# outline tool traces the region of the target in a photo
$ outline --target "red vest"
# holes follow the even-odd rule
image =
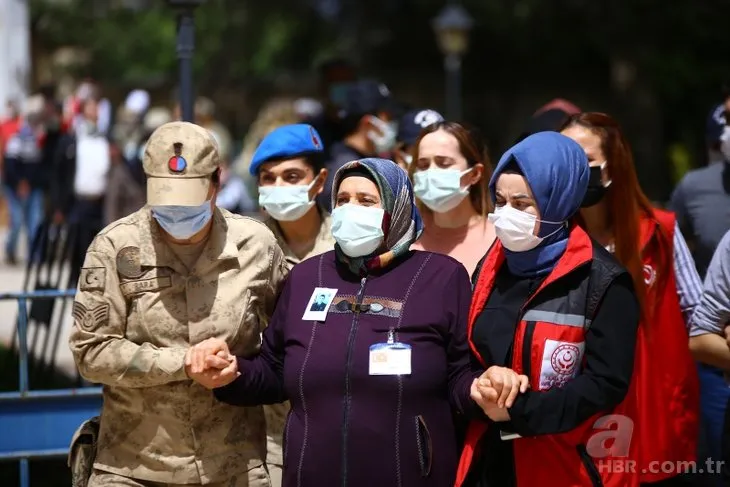
[[[673,262],[673,245],[669,245],[666,262],[670,264],[669,268],[662,268],[662,286],[658,287],[656,268],[662,264],[657,239],[661,231],[672,244],[675,230],[675,218],[673,213],[654,209],[655,219],[645,218],[641,221],[641,240],[645,282],[647,289],[644,306],[653,313],[649,322],[642,321],[637,342],[637,352],[634,369],[635,392],[626,398],[625,404],[635,422],[634,436],[639,441],[639,467],[642,482],[654,482],[678,475],[676,468],[662,468],[662,462],[670,462],[680,467],[687,462],[696,460],[698,432],[699,386],[696,366],[688,348],[688,335],[679,304]]]
[[[566,251],[552,271],[522,309],[513,344],[512,368],[518,373],[525,373],[530,377],[532,393],[545,393],[554,387],[560,387],[575,377],[582,366],[585,343],[585,334],[591,317],[586,317],[589,281],[587,277],[578,288],[568,288],[560,298],[534,301],[545,288],[556,280],[592,263],[595,258],[593,244],[586,232],[577,226],[572,226]],[[572,430],[564,433],[512,439],[517,487],[551,486],[572,487],[632,487],[638,485],[638,475],[635,470],[636,462],[636,446],[631,441],[629,451],[618,452],[619,443],[602,443],[604,449],[598,454],[590,445],[596,443],[594,435],[602,429],[596,426],[596,420],[610,414],[624,414],[620,406],[615,410],[596,415]],[[472,341],[473,325],[484,307],[491,292],[498,270],[504,262],[504,252],[500,243],[496,242],[487,254],[475,287],[470,310],[468,335],[471,350],[483,365],[487,367]],[[487,428],[487,422],[473,421],[469,427],[457,474],[456,487],[463,485],[480,441]]]

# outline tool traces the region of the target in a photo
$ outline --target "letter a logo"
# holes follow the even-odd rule
[[[601,430],[592,435],[586,445],[586,449],[589,455],[593,458],[605,458],[609,456],[616,457],[628,457],[634,426],[633,419],[622,415],[607,415],[597,419],[593,426],[594,429]]]

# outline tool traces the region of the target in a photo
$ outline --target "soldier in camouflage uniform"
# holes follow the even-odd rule
[[[190,347],[210,337],[223,338],[236,355],[256,355],[262,330],[271,315],[278,292],[287,273],[285,259],[271,232],[262,223],[215,208],[219,169],[218,150],[208,130],[183,121],[162,125],[150,138],[144,156],[144,168],[148,178],[148,206],[102,230],[88,249],[73,310],[75,322],[69,343],[82,377],[105,386],[96,458],[88,487],[199,485],[235,487],[271,485],[266,467],[266,438],[264,414],[261,408],[235,408],[216,401],[211,391],[191,380]]]

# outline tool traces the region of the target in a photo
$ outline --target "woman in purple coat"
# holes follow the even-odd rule
[[[472,416],[479,408],[470,400],[470,387],[480,371],[472,369],[466,335],[466,325],[472,288],[465,267],[449,256],[408,249],[422,232],[422,223],[406,173],[390,160],[365,159],[348,163],[336,173],[333,189],[333,235],[337,243],[335,250],[306,260],[294,267],[283,290],[269,326],[264,331],[260,356],[251,359],[238,357],[228,365],[227,347],[213,338],[202,344],[196,360],[205,355],[208,367],[240,373],[229,385],[215,389],[215,396],[226,403],[244,406],[274,403],[289,399],[292,405],[284,432],[284,487],[412,487],[417,486],[452,487],[459,455],[452,413]]]

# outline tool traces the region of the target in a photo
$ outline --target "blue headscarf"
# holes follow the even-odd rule
[[[386,266],[396,258],[408,252],[412,244],[421,236],[424,226],[416,204],[412,186],[407,174],[404,170],[391,160],[376,158],[366,158],[347,163],[338,170],[334,177],[332,196],[332,208],[336,207],[337,195],[341,181],[349,174],[360,172],[370,177],[378,187],[385,214],[383,224],[386,252],[382,254],[353,258],[346,256],[337,245],[335,247],[337,258],[349,266],[354,273],[366,272],[367,270]]]
[[[540,220],[559,223],[566,222],[578,212],[587,190],[589,175],[588,159],[582,147],[571,139],[556,132],[541,132],[528,137],[507,151],[500,160],[489,183],[492,200],[496,200],[495,185],[500,175],[509,165],[514,165],[526,179],[536,200]],[[548,274],[563,254],[567,246],[568,234],[567,224],[560,225],[541,223],[538,237],[547,237],[534,249],[522,252],[514,252],[504,249],[508,266],[512,273],[519,276],[531,276]]]

